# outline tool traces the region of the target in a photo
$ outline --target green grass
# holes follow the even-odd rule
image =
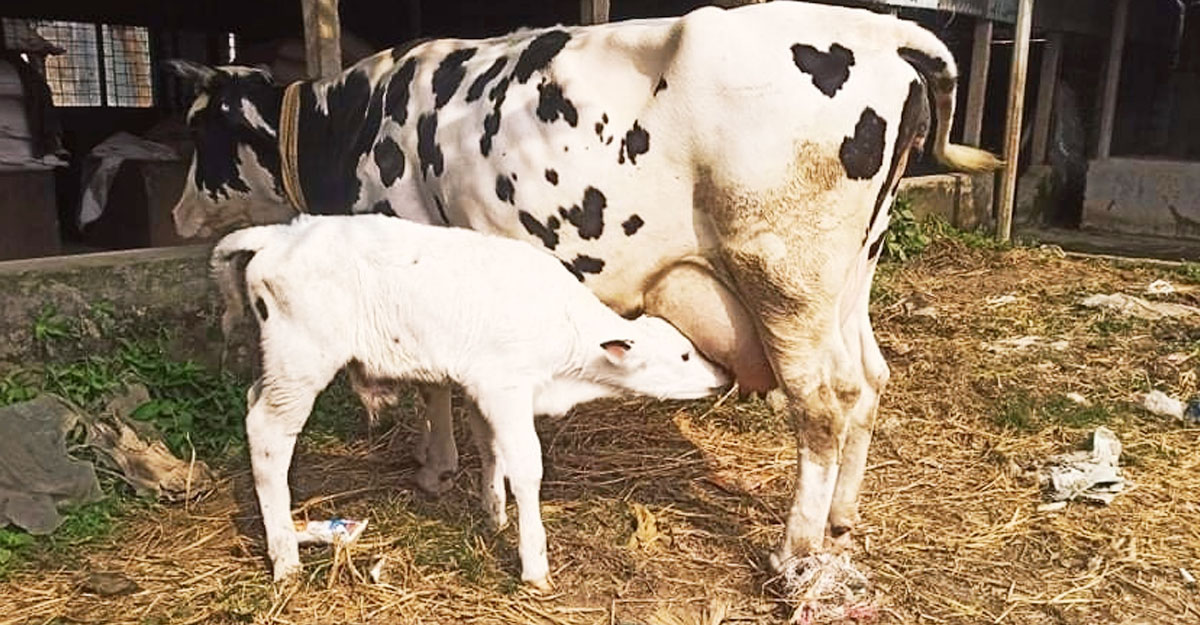
[[[65,317],[50,306],[44,307],[31,321],[34,338],[43,357],[41,362],[0,372],[0,406],[26,401],[44,392],[60,396],[86,413],[94,414],[130,384],[145,385],[151,399],[136,408],[131,417],[153,426],[174,454],[185,459],[192,455],[218,465],[240,456],[244,446],[245,382],[228,373],[213,372],[190,360],[175,358],[169,354],[170,330],[122,329],[110,304],[96,303],[78,318]],[[78,547],[111,535],[123,512],[139,501],[121,481],[109,480],[102,483],[105,498],[100,502],[63,510],[64,523],[50,536],[34,537],[14,528],[0,528],[0,580],[21,568],[41,564],[62,565]],[[68,436],[68,447],[81,445],[83,433],[75,432]],[[102,343],[104,348],[91,349],[79,356],[81,344]],[[85,448],[82,459],[90,459]]]
[[[1034,397],[1026,391],[1013,391],[1000,400],[998,408],[992,418],[993,424],[1000,428],[1026,433],[1030,433],[1055,425],[1081,429],[1088,429],[1113,422],[1114,416],[1111,408],[1103,404],[1094,402],[1089,405],[1079,404],[1062,394],[1054,394],[1042,397]]]

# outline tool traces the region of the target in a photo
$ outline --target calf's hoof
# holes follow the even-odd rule
[[[418,470],[416,476],[416,480],[418,485],[422,491],[431,496],[440,496],[449,490],[453,487],[455,472],[450,470],[439,470],[433,467],[425,466]]]
[[[554,586],[548,575],[536,579],[527,579],[523,580],[527,587],[533,592],[537,594],[548,594],[554,592]]]
[[[285,584],[298,581],[302,572],[302,565],[298,562],[276,562],[273,566],[273,581],[277,584]]]

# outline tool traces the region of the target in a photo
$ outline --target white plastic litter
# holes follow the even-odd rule
[[[783,593],[794,609],[788,623],[796,625],[808,625],[818,623],[841,622],[847,619],[868,620],[876,613],[871,581],[851,561],[847,553],[835,554],[821,553],[791,560],[780,577]]]
[[[356,541],[368,525],[367,519],[362,521],[337,518],[323,521],[295,521],[295,527],[298,543],[303,544],[348,544]]]
[[[1101,308],[1149,320],[1200,315],[1200,308],[1185,305],[1166,302],[1151,302],[1141,298],[1121,293],[1099,294],[1089,296],[1080,303],[1084,306],[1091,308]]]
[[[1150,412],[1157,415],[1178,418],[1182,418],[1186,407],[1185,403],[1177,399],[1173,398],[1159,390],[1154,390],[1144,395],[1143,400],[1143,407]]]
[[[1017,302],[1017,297],[1012,295],[1002,295],[1000,296],[993,296],[986,298],[985,303],[988,307],[996,308]]]
[[[1052,340],[1046,337],[1035,335],[1026,335],[1028,336],[1013,337],[981,343],[982,349],[993,353],[1002,354],[1024,350],[1036,347],[1046,347],[1058,351],[1066,350],[1069,346],[1069,342],[1065,340]]]
[[[1081,394],[1076,392],[1070,392],[1065,394],[1066,398],[1079,405],[1085,407],[1091,406],[1091,401]]]
[[[1115,434],[1106,427],[1099,427],[1093,432],[1091,450],[1067,453],[1050,458],[1041,470],[1041,481],[1051,501],[1062,501],[1083,500],[1107,505],[1125,488],[1126,482],[1118,465],[1122,447]]]
[[[1147,286],[1145,292],[1151,295],[1168,295],[1176,292],[1175,286],[1167,280],[1160,279],[1152,282]]]

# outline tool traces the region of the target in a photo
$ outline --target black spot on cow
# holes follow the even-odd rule
[[[550,123],[558,119],[560,115],[572,128],[578,125],[578,115],[576,109],[572,102],[563,95],[561,88],[556,82],[538,84],[539,98],[536,111],[539,119],[544,122]]]
[[[374,147],[374,158],[380,173],[380,179],[383,185],[389,187],[397,180],[403,176],[405,165],[404,155],[396,143],[391,137],[386,137]]]
[[[514,182],[518,180],[518,175],[516,172],[512,172],[510,175],[510,176]]]
[[[668,85],[665,77],[661,77],[654,89],[653,94],[656,96],[660,92],[666,89]]]
[[[605,142],[605,145],[609,145],[611,144],[613,140],[613,136],[609,136]]]
[[[811,75],[813,84],[825,95],[832,98],[849,78],[849,68],[855,64],[855,59],[852,51],[834,42],[828,52],[822,52],[812,46],[805,44],[796,44],[792,46],[793,60],[797,67],[803,72]]]
[[[513,76],[522,84],[526,83],[534,72],[545,69],[571,38],[565,30],[550,30],[534,38],[519,57],[514,69]]]
[[[436,136],[438,121],[436,113],[427,113],[418,118],[418,154],[423,174],[427,177],[431,168],[435,176],[440,176],[444,168],[444,163],[442,151],[436,141]]]
[[[621,144],[618,162],[622,164],[627,156],[631,164],[636,164],[636,157],[649,151],[650,134],[635,121],[632,128],[627,132]]]
[[[602,137],[604,128],[604,124],[600,122],[596,122],[594,126],[594,130],[598,137]]]
[[[198,190],[216,201],[234,191],[247,193],[251,190],[239,173],[239,146],[248,146],[255,154],[260,165],[267,169],[275,179],[275,188],[282,193],[279,150],[277,141],[268,133],[245,124],[230,123],[222,109],[222,104],[240,112],[242,99],[252,102],[269,126],[278,128],[283,89],[269,83],[265,78],[232,79],[226,75],[218,74],[217,81],[211,88],[209,105],[200,110],[189,123],[193,128],[200,158],[195,159],[194,182]]]
[[[609,123],[609,119],[606,113],[602,113],[601,122],[605,124]]]
[[[580,282],[584,281],[584,273],[597,274],[601,273],[605,264],[604,260],[584,255],[577,255],[575,259],[569,264],[563,261],[564,266],[575,275]]]
[[[577,228],[580,238],[587,240],[600,238],[604,225],[603,214],[606,204],[606,199],[603,193],[597,189],[589,186],[585,191],[581,205],[573,206],[568,210],[562,208],[558,209],[561,216]]]
[[[466,71],[462,64],[476,53],[476,48],[462,48],[449,53],[442,61],[435,70],[432,77],[432,89],[435,96],[434,108],[440,108],[445,105],[457,90],[465,76]]]
[[[557,172],[553,169],[545,169],[545,179],[553,185],[557,185],[559,180]]]
[[[407,107],[410,95],[411,84],[415,76],[416,58],[409,58],[390,78],[387,84],[384,107],[390,117],[398,124],[403,125],[407,119]]]
[[[385,215],[393,217],[397,217],[395,213],[387,199],[383,199],[372,205],[371,212]]]
[[[440,217],[445,225],[449,225],[450,221],[445,211],[444,205],[438,196],[434,195],[433,200],[437,211]]]
[[[365,72],[353,70],[327,88],[325,98],[327,106],[323,112],[317,108],[313,89],[300,89],[299,134],[297,141],[298,175],[310,213],[343,213],[359,199],[361,184],[357,172],[359,164],[373,149],[382,124],[385,105],[385,90],[373,89]],[[338,137],[338,141],[330,141],[330,137]]]
[[[265,322],[269,316],[267,307],[263,299],[260,297],[255,299],[255,308],[261,320],[261,321]]]
[[[489,93],[489,99],[493,101],[493,110],[484,118],[484,132],[480,140],[481,153],[484,157],[488,156],[491,150],[493,139],[499,131],[501,119],[501,108],[506,98],[507,91],[510,83],[510,78],[506,77],[497,82]]]
[[[561,227],[561,223],[558,218],[554,216],[550,216],[545,224],[544,224],[525,210],[519,211],[519,220],[527,232],[541,240],[544,246],[553,251],[559,242],[559,237],[556,231]]]
[[[626,236],[630,236],[637,232],[644,224],[644,222],[641,217],[635,213],[622,223],[622,227]]]
[[[921,50],[908,47],[902,47],[897,50],[898,55],[917,69],[930,83],[932,88],[936,91],[949,91],[955,89],[955,76],[949,73],[947,64],[945,60],[931,55]]]
[[[870,245],[868,252],[868,260],[873,260],[878,257],[886,234],[883,234]]]
[[[930,119],[930,110],[924,85],[920,80],[913,80],[910,84],[909,92],[903,107],[887,176],[877,195],[872,214],[867,226],[867,231],[864,236],[864,243],[869,235],[876,219],[884,206],[884,203],[893,192],[904,172],[900,171],[902,162],[909,151],[915,149],[920,140],[928,134]]]
[[[482,97],[484,91],[487,85],[498,76],[508,61],[507,57],[502,57],[495,60],[491,66],[481,74],[473,81],[468,89],[466,99],[467,102],[472,102]]]
[[[503,175],[497,175],[495,190],[497,196],[501,201],[510,203],[515,205],[514,195],[515,191],[512,181],[507,177]]]
[[[854,135],[844,139],[839,150],[839,157],[849,178],[855,180],[869,179],[878,172],[882,164],[885,139],[886,121],[868,106],[862,112],[854,130]]]

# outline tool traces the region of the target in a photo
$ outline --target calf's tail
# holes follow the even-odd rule
[[[284,238],[287,226],[278,224],[245,228],[234,232],[222,238],[215,246],[210,256],[210,270],[221,294],[224,306],[221,324],[226,350],[231,336],[238,323],[243,319],[246,302],[245,268],[254,255],[271,244]]]
[[[957,70],[953,57],[945,45],[932,32],[912,24],[907,30],[910,38],[899,47],[899,55],[915,68],[927,85],[933,105],[935,130],[933,140],[933,151],[935,158],[952,169],[970,172],[987,172],[1000,168],[1005,163],[990,152],[969,146],[951,143],[949,137],[954,114],[957,79]]]

